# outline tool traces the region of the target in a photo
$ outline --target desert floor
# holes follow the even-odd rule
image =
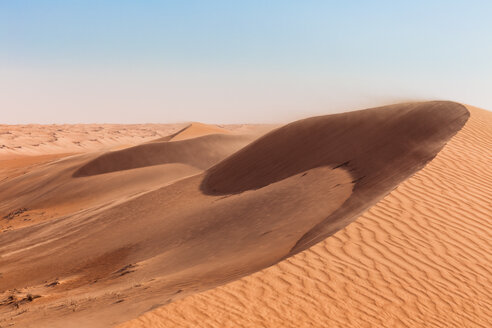
[[[212,126],[201,124],[150,125],[0,126],[0,254],[0,327],[211,327],[490,327],[492,314],[492,227],[492,113],[467,105],[470,116],[466,121],[460,106],[452,103],[423,103],[364,113],[362,119],[351,116],[316,118],[282,127],[257,125]],[[369,123],[374,116],[378,132],[363,134],[373,128]],[[334,124],[346,124],[350,129],[332,130]],[[290,158],[288,165],[278,166],[279,159]],[[402,114],[387,116],[388,109]],[[326,154],[315,152],[324,145]],[[443,107],[450,111],[439,117]]]

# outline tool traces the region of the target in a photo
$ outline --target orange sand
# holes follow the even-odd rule
[[[401,185],[356,221],[326,240],[307,250],[272,267],[221,287],[191,296],[143,315],[117,327],[124,328],[190,327],[422,327],[490,327],[492,315],[492,228],[492,113],[468,105],[471,115],[468,122],[429,165]]]
[[[470,107],[471,117],[454,138],[468,115],[459,104],[443,103],[408,104],[298,121],[261,137],[275,126],[209,126],[197,123],[189,125],[81,126],[0,126],[0,190],[0,326],[27,327],[153,327],[451,327],[488,327],[492,307],[490,227],[492,188],[489,182],[492,172],[492,113]],[[363,211],[396,187],[389,195],[352,222]],[[437,157],[421,170],[438,153]]]

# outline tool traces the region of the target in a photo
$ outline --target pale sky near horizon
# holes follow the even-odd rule
[[[103,1],[0,0],[0,124],[43,123],[160,123],[190,121],[225,123],[283,122],[304,117],[405,101],[443,99],[462,102],[492,110],[492,1],[414,1],[263,1],[199,1]]]

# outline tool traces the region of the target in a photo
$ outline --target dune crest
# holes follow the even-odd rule
[[[81,166],[78,170],[74,172],[74,177],[83,177],[139,168],[164,164],[176,163],[187,164],[203,171],[247,144],[253,140],[255,136],[231,135],[219,135],[213,134],[180,141],[170,142],[153,142],[119,150],[105,153]]]
[[[189,139],[207,135],[214,134],[227,134],[231,133],[228,130],[215,126],[205,124],[197,122],[194,122],[182,130],[172,136],[169,141],[177,141]]]

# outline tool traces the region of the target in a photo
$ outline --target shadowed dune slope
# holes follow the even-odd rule
[[[234,152],[247,144],[253,140],[252,136],[214,134],[181,141],[171,142],[156,142],[148,143],[116,151],[106,153],[84,165],[74,173],[74,177],[90,176],[99,174],[169,163],[180,163],[190,165],[202,170],[206,169]]]
[[[403,183],[395,190],[351,224],[324,241],[274,266],[229,284],[186,298],[121,325],[117,328],[207,327],[293,327],[489,327],[492,314],[492,255],[491,251],[492,165],[492,113],[468,106],[471,116],[465,126],[425,168]]]
[[[466,122],[469,112],[461,105],[448,101],[397,105],[337,115],[324,116],[296,122],[269,133],[205,171],[115,202],[108,202],[49,221],[0,233],[0,324],[7,321],[21,327],[66,327],[67,321],[74,327],[105,327],[116,324],[194,293],[210,289],[273,265],[352,222],[359,213],[376,202],[433,158],[445,144]],[[151,158],[145,165],[164,153],[155,163],[183,163],[198,168],[209,167],[221,156],[202,155],[214,149],[189,147],[205,140],[219,148],[231,140],[226,136],[209,135],[193,139],[157,144],[156,153],[146,148],[128,149],[103,155],[85,164],[73,180],[103,177],[113,174],[125,174],[128,163],[142,163],[139,156]]]
[[[202,184],[202,190],[207,193],[220,194],[236,193],[259,188],[294,174],[316,167],[325,165],[347,168],[354,177],[355,185],[353,195],[334,213],[302,238],[293,249],[292,253],[298,252],[322,240],[353,220],[362,212],[388,193],[400,182],[419,170],[437,154],[448,140],[463,126],[469,115],[468,111],[460,104],[448,102],[430,102],[389,106],[355,112],[311,118],[295,122],[274,131],[249,145],[209,170]]]
[[[139,195],[162,187],[185,177],[200,173],[200,170],[188,165],[179,163],[165,164],[78,178],[73,177],[73,171],[94,155],[79,155],[59,161],[37,165],[29,172],[16,176],[14,175],[0,182],[0,231],[6,231],[36,224],[58,218],[65,215],[70,215],[78,211],[87,211],[94,207],[107,206],[118,203]],[[6,219],[10,213],[14,213],[22,208],[22,215]]]

